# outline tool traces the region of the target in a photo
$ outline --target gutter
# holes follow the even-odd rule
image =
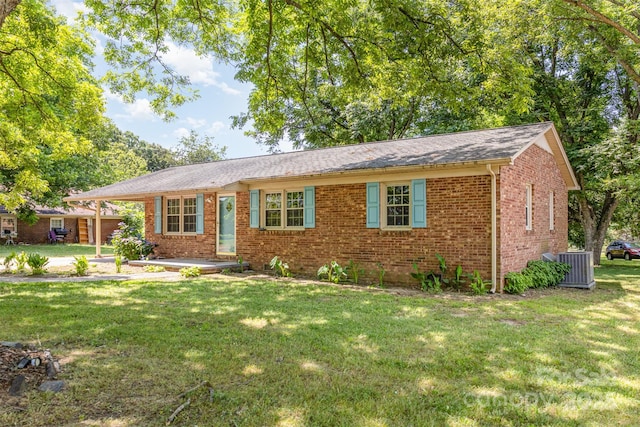
[[[497,199],[496,192],[497,188],[496,175],[492,169],[491,164],[487,164],[486,167],[491,177],[491,257],[492,279],[492,285],[490,293],[494,294],[496,292],[497,284]]]

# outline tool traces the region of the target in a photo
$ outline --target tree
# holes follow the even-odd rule
[[[175,166],[180,166],[199,163],[212,162],[218,160],[224,159],[226,151],[226,147],[219,147],[213,144],[213,137],[207,136],[200,136],[193,130],[186,136],[180,138],[178,146],[173,150]]]
[[[23,205],[27,199],[37,202],[58,199],[68,190],[72,177],[80,172],[74,163],[73,155],[89,152],[91,145],[85,134],[87,130],[100,122],[104,107],[101,91],[90,73],[90,58],[93,52],[86,35],[64,24],[42,0],[25,0],[3,16],[8,9],[0,10],[0,133],[0,184],[3,188],[0,194],[0,204],[11,210]]]
[[[279,141],[287,137],[298,148],[337,145],[401,138],[421,134],[481,127],[490,124],[499,124],[506,112],[523,113],[528,105],[528,70],[508,55],[500,55],[489,41],[492,36],[488,29],[500,5],[463,1],[452,2],[436,0],[417,2],[408,0],[344,1],[332,0],[320,2],[250,0],[242,3],[241,27],[244,31],[238,78],[255,84],[249,99],[248,113],[235,118],[234,125],[240,127],[250,122],[254,130],[249,133],[273,151],[277,150]],[[442,118],[456,119],[443,124]]]

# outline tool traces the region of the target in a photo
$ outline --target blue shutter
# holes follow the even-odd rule
[[[380,198],[379,183],[375,182],[373,183],[367,183],[366,186],[366,228],[380,228]]]
[[[311,186],[304,188],[304,228],[315,228],[315,187]]]
[[[162,197],[157,195],[154,199],[154,232],[157,234],[162,234]]]
[[[259,190],[250,190],[250,228],[259,228],[259,220],[260,216],[259,203],[259,199],[260,195]]]
[[[204,195],[201,193],[196,195],[196,234],[204,234]]]
[[[426,211],[426,179],[417,179],[411,181],[412,209],[412,228],[427,228]]]

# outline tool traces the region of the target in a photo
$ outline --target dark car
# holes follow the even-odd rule
[[[617,240],[611,243],[606,249],[606,255],[607,259],[611,260],[615,258],[624,258],[625,260],[640,259],[640,245],[630,242]]]

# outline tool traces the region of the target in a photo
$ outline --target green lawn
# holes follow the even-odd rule
[[[90,256],[94,256],[96,249],[94,245],[74,244],[35,244],[33,245],[0,245],[0,258],[4,258],[13,251],[17,252],[24,251],[28,253],[37,253],[49,257],[66,257],[83,255]],[[107,246],[103,245],[100,252],[104,255],[108,255],[113,254],[113,246]]]
[[[640,262],[606,261],[596,272],[599,287],[594,291],[553,289],[521,296],[475,296],[447,294],[407,296],[402,294],[287,281],[231,279],[220,276],[180,282],[116,282],[24,284],[0,283],[0,340],[38,341],[63,361],[68,390],[56,395],[31,392],[24,410],[0,406],[0,425],[63,425],[160,426],[185,399],[178,395],[203,381],[210,382],[213,392],[204,386],[190,393],[191,402],[170,425],[187,426],[483,426],[558,425],[564,426],[637,425],[640,408]]]

